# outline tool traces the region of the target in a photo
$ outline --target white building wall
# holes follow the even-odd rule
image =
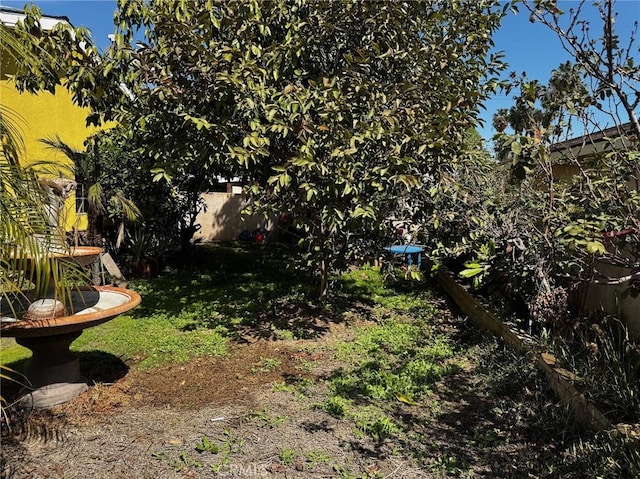
[[[266,218],[262,215],[244,216],[241,213],[246,204],[244,197],[240,194],[218,192],[202,193],[206,208],[197,216],[196,223],[200,224],[201,229],[194,235],[194,239],[199,239],[206,242],[213,241],[226,241],[237,240],[240,233],[244,230],[252,231],[259,228],[264,228],[270,231],[274,231],[275,218]]]

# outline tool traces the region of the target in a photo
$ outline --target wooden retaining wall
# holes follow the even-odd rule
[[[490,312],[460,285],[444,270],[440,269],[437,274],[438,283],[454,301],[465,315],[484,328],[503,338],[508,345],[531,358],[535,363],[536,367],[545,374],[551,387],[558,396],[563,404],[567,404],[573,413],[576,420],[587,428],[597,431],[608,430],[612,426],[605,416],[577,390],[573,384],[574,374],[560,367],[555,357],[547,353],[539,353],[534,351],[531,344],[512,330],[494,314]],[[626,426],[617,426],[618,431],[629,434]]]

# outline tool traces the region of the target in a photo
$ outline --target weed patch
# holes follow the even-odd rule
[[[254,412],[251,416],[253,420],[257,422],[262,427],[266,427],[273,428],[283,424],[287,419],[287,417],[283,415],[273,415],[266,409],[263,410]]]
[[[215,247],[202,249],[206,253],[190,271],[175,271],[156,279],[136,282],[134,287],[143,293],[143,307],[86,332],[73,344],[83,366],[93,363],[89,370],[110,368],[126,374],[128,366],[135,371],[114,385],[91,389],[88,395],[70,406],[82,411],[70,417],[91,437],[92,420],[102,424],[105,412],[118,418],[108,429],[99,427],[100,441],[84,441],[82,447],[92,451],[92,478],[107,470],[110,477],[128,477],[122,456],[146,458],[149,478],[176,475],[194,477],[284,475],[292,477],[337,477],[365,479],[388,477],[640,477],[638,443],[609,433],[595,434],[574,429],[567,408],[557,405],[530,362],[506,349],[448,311],[444,301],[425,290],[426,282],[384,279],[375,268],[354,269],[336,280],[336,296],[324,307],[311,306],[283,256],[277,261],[270,251]],[[40,456],[40,449],[24,460],[28,442],[9,449],[16,464],[41,468],[31,475],[51,470],[53,458]],[[617,368],[624,370],[631,383],[637,376],[637,358],[623,335]],[[30,353],[2,339],[2,361],[14,362]],[[626,389],[618,407],[625,419],[636,406],[633,389]],[[69,459],[78,445],[71,436],[50,452]],[[170,425],[178,443],[167,443],[156,433]],[[613,349],[598,339],[598,352],[611,356]],[[135,437],[123,454],[121,437]],[[60,469],[60,475],[77,476],[77,471]],[[610,382],[610,390],[622,389],[622,384]],[[86,474],[87,463],[73,465]],[[224,359],[200,357],[223,355],[230,351]],[[59,425],[58,414],[49,423]]]
[[[422,321],[407,323],[391,320],[382,324],[364,327],[357,332],[354,340],[339,345],[336,354],[337,358],[350,364],[351,368],[342,371],[330,378],[330,386],[335,394],[342,397],[362,400],[366,398],[377,401],[382,400],[394,400],[398,395],[413,400],[427,393],[434,384],[445,375],[457,371],[457,366],[451,360],[454,356],[454,350],[445,338],[435,337],[432,329]]]
[[[373,302],[375,323],[355,328],[353,339],[335,345],[335,358],[346,365],[327,379],[329,395],[318,407],[333,416],[351,420],[357,433],[371,437],[379,442],[403,433],[405,424],[402,409],[411,406],[415,407],[428,397],[434,387],[442,378],[459,370],[454,346],[449,339],[434,327],[434,317],[436,310],[431,304],[429,294],[420,295],[413,291],[405,293],[391,292],[384,284],[380,274],[370,269],[351,271],[346,277],[348,288],[357,291],[361,298],[367,298]]]

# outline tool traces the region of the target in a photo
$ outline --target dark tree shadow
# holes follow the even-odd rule
[[[236,243],[200,245],[192,261],[163,276],[139,283],[144,288],[142,305],[128,314],[135,318],[149,317],[154,314],[165,314],[176,317],[191,312],[192,321],[179,327],[183,330],[223,327],[234,337],[241,341],[276,338],[278,331],[288,331],[292,337],[309,339],[319,337],[327,331],[330,323],[342,321],[341,315],[327,305],[316,304],[313,295],[314,280],[307,272],[297,268],[296,252],[283,249],[275,245],[264,245]]]
[[[79,361],[81,378],[91,385],[97,383],[112,383],[124,377],[129,372],[129,367],[118,357],[112,354],[101,351],[84,351],[80,352],[74,351],[73,353],[78,357]],[[30,389],[28,380],[22,374],[24,364],[28,358],[27,358],[5,365],[15,373],[9,372],[5,374],[11,378],[2,378],[1,385],[2,396],[7,404],[12,404]]]
[[[79,358],[81,374],[87,380],[89,384],[98,383],[113,383],[127,375],[129,368],[121,358],[109,353],[101,351],[94,350],[92,351],[84,351],[75,353]]]

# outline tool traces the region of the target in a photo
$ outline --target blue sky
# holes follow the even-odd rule
[[[529,23],[527,11],[522,9],[518,15],[510,15],[503,20],[502,28],[494,35],[495,49],[505,52],[505,60],[510,64],[506,74],[512,71],[519,73],[526,71],[529,79],[537,79],[544,83],[548,81],[552,70],[569,59],[555,35],[542,25]],[[83,25],[91,30],[95,42],[101,49],[108,45],[107,35],[113,32],[112,16],[116,6],[115,0],[40,0],[35,2],[45,14],[67,16],[75,26]],[[616,28],[623,39],[628,37],[635,21],[640,20],[640,0],[617,0],[616,9],[619,14]],[[491,119],[497,109],[510,106],[512,102],[510,97],[498,94],[486,104],[486,109],[481,115],[485,122],[484,127],[479,130],[483,137],[488,139],[492,136]],[[558,1],[559,8],[566,11],[579,4],[579,0]],[[21,8],[26,2],[22,0],[0,0],[0,5]],[[595,11],[590,8],[586,10],[587,18],[594,18]],[[639,55],[636,61],[640,62],[640,52],[635,52]]]
[[[506,73],[513,71],[519,74],[526,71],[528,79],[537,79],[544,84],[548,82],[552,71],[562,63],[570,59],[569,54],[564,51],[556,35],[543,25],[529,23],[527,10],[522,7],[517,15],[510,15],[504,18],[500,29],[493,37],[496,50],[502,50],[505,54],[505,59],[509,65]],[[618,0],[615,5],[618,16],[615,28],[624,44],[627,43],[635,21],[640,21],[640,0]],[[490,138],[494,132],[491,126],[491,119],[496,110],[500,108],[507,108],[512,105],[512,98],[503,94],[496,96],[486,104],[487,110],[482,116],[485,120],[485,127],[479,130],[484,138]],[[592,20],[591,32],[596,38],[598,33],[594,27],[601,24],[596,10],[591,7],[592,1],[587,1],[581,18]],[[559,8],[567,13],[571,7],[577,7],[580,1],[558,1]],[[640,43],[636,40],[636,63],[640,62],[640,53],[637,49]],[[601,127],[613,126],[605,124]]]

